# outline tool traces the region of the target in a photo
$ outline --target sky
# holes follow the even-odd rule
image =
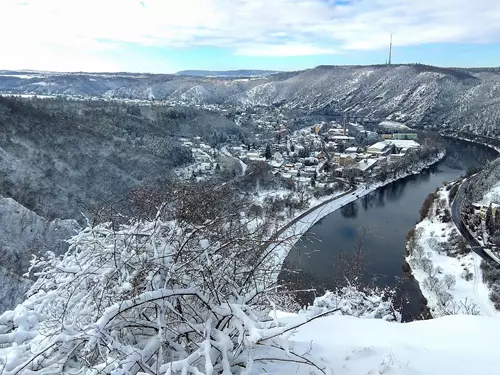
[[[0,69],[25,69],[59,71],[111,72],[116,71],[167,73],[190,69],[219,70],[244,69],[295,70],[310,68],[319,65],[347,65],[382,64],[387,61],[390,35],[393,34],[393,63],[420,63],[443,66],[500,66],[500,0],[0,0]]]

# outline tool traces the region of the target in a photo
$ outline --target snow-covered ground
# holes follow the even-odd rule
[[[477,203],[484,206],[488,206],[493,203],[497,204],[500,200],[500,180],[498,183],[491,187],[489,191],[485,193],[482,200],[478,202]]]
[[[412,269],[412,274],[418,282],[422,293],[428,301],[428,305],[434,317],[452,313],[463,314],[475,313],[487,316],[500,316],[500,312],[496,311],[488,296],[490,291],[487,286],[482,280],[482,270],[480,269],[481,257],[473,252],[464,255],[450,256],[440,248],[440,244],[448,244],[453,233],[458,233],[454,221],[443,222],[440,216],[435,213],[440,200],[445,207],[449,207],[449,201],[447,191],[443,188],[439,190],[438,195],[427,217],[415,227],[417,246],[421,246],[421,252],[415,251],[406,258]],[[446,277],[449,281],[453,278],[455,282],[446,283]],[[430,265],[426,259],[430,259]]]
[[[499,373],[500,363],[497,343],[500,332],[500,319],[475,316],[456,315],[430,320],[407,323],[392,323],[377,319],[363,319],[347,316],[331,316],[320,318],[300,327],[291,337],[290,350],[301,355],[307,354],[320,359],[328,369],[325,374],[346,375],[382,374],[401,375],[427,375],[432,374],[447,375],[472,374],[491,375]],[[320,370],[291,362],[268,362],[264,364],[255,362],[252,374],[295,374],[299,375],[320,374]],[[286,314],[281,320],[288,322],[294,322],[304,318],[296,315]],[[289,360],[293,360],[295,356],[290,356]]]

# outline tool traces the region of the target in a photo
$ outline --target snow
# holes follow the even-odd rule
[[[489,375],[497,374],[500,363],[497,344],[500,328],[500,319],[468,316],[449,316],[431,320],[397,324],[375,319],[363,319],[347,316],[328,316],[313,321],[300,327],[291,338],[290,349],[299,354],[309,353],[316,358],[320,358],[333,374],[338,375],[386,374],[397,375],[425,375],[434,374],[447,375],[474,374]],[[311,368],[301,367],[294,363],[272,363],[265,365],[254,363],[254,374],[264,373],[271,374],[293,374],[304,375],[313,373]],[[281,318],[282,322],[290,322],[301,317],[288,315]]]
[[[488,192],[484,194],[483,199],[479,202],[478,203],[484,206],[488,206],[493,203],[495,204],[499,204],[500,202],[500,180],[498,183],[493,186],[492,187]]]
[[[366,159],[364,160],[359,162],[348,167],[348,169],[357,169],[364,172],[365,171],[369,169],[373,166],[378,162],[378,159]]]
[[[2,74],[1,77],[13,77],[23,79],[40,78],[40,76],[38,75],[26,75],[8,74]]]
[[[428,305],[432,312],[433,317],[447,314],[450,310],[456,313],[466,314],[465,303],[469,306],[476,305],[476,310],[480,315],[491,316],[500,316],[500,312],[495,309],[493,304],[489,297],[489,290],[487,286],[482,280],[482,272],[480,268],[481,258],[478,254],[471,252],[465,255],[454,257],[438,251],[436,246],[432,246],[432,243],[440,242],[444,243],[448,242],[451,234],[456,228],[453,222],[444,223],[432,213],[416,226],[416,231],[421,233],[418,243],[423,247],[424,253],[430,260],[435,268],[439,267],[443,270],[435,276],[442,281],[445,275],[451,275],[456,279],[456,284],[450,288],[446,288],[445,292],[450,293],[453,299],[445,310],[439,303],[438,291],[429,289],[424,280],[430,275],[413,261],[414,256],[408,256],[407,260],[412,268],[412,274],[419,283],[421,291],[428,301]],[[439,198],[447,201],[447,197],[443,188],[439,192]],[[465,268],[472,274],[470,280],[465,279]],[[436,201],[431,209],[434,210],[436,206]]]
[[[400,140],[392,139],[386,141],[387,143],[395,145],[398,148],[403,148],[407,149],[408,148],[417,148],[421,146],[418,143],[413,140]]]

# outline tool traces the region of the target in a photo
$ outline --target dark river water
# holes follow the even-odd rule
[[[345,276],[342,271],[353,267],[346,267],[345,259],[352,258],[362,235],[367,227],[368,231],[362,242],[360,269],[357,273],[362,284],[395,288],[398,292],[397,302],[402,308],[404,322],[419,319],[422,312],[421,293],[416,281],[405,276],[403,269],[406,236],[419,220],[419,212],[425,198],[445,181],[455,180],[465,174],[468,169],[482,166],[497,156],[496,152],[486,147],[456,140],[442,139],[448,153],[444,160],[419,174],[402,179],[379,189],[327,216],[314,225],[290,252],[284,263],[279,280],[293,290],[316,289],[316,292],[297,292],[297,299],[302,304],[311,303],[315,296],[345,284]]]

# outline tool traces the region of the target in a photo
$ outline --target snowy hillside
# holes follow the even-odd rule
[[[420,127],[452,128],[485,135],[500,135],[500,95],[500,71],[496,69],[462,69],[442,68],[420,65],[323,66],[303,71],[275,74],[260,78],[211,77],[172,75],[144,74],[96,74],[72,73],[0,72],[0,92],[16,94],[98,96],[110,98],[143,99],[162,99],[190,103],[261,105],[279,104],[290,108],[329,113],[345,112],[379,120],[385,118]]]

